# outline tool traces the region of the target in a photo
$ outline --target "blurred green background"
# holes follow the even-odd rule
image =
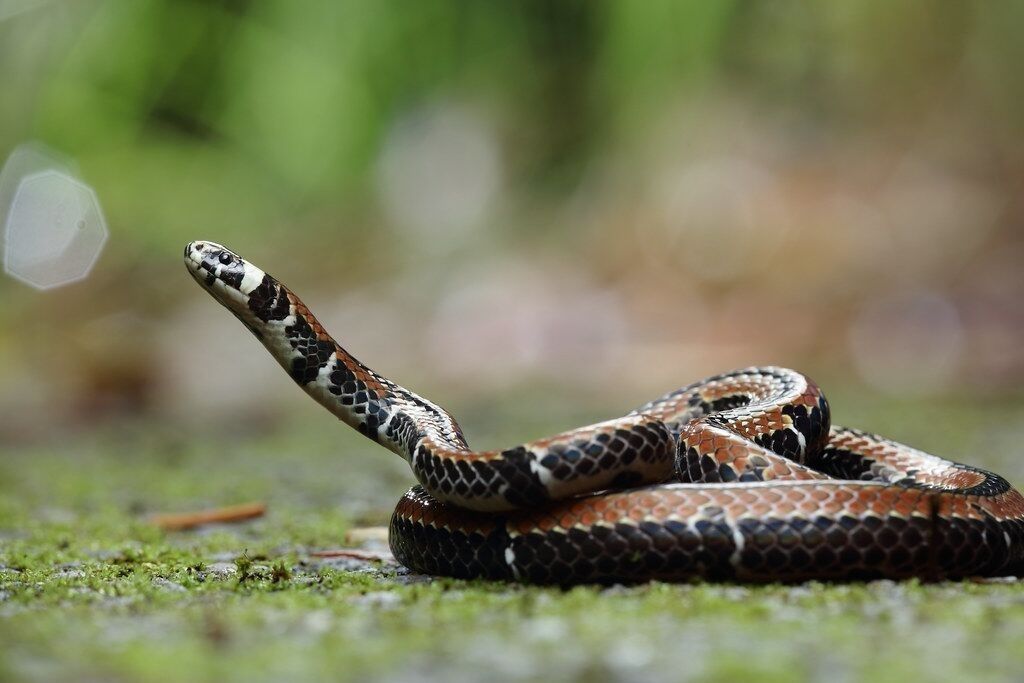
[[[563,591],[404,577],[394,569],[318,559],[314,552],[345,545],[347,528],[383,524],[412,477],[405,464],[314,406],[240,325],[196,286],[181,264],[182,247],[194,238],[222,242],[293,287],[340,342],[363,362],[452,410],[479,448],[500,448],[623,413],[673,388],[734,367],[773,363],[802,369],[823,385],[837,422],[881,433],[1024,481],[1024,274],[1024,41],[1024,4],[872,0],[859,2],[394,2],[0,0],[0,162],[27,144],[44,144],[94,189],[110,226],[107,246],[86,280],[44,292],[0,276],[0,680],[434,680],[587,681],[878,680],[1019,678],[1024,621],[1022,584],[688,585]],[[191,511],[247,501],[266,502],[267,515],[245,524],[166,534],[148,522],[150,513]]]
[[[990,403],[1018,400],[1024,375],[1023,306],[1024,79],[1020,78],[1022,5],[1015,3],[839,2],[790,6],[744,2],[296,3],[270,0],[57,2],[10,0],[0,4],[0,155],[34,139],[73,159],[102,202],[111,233],[107,247],[86,282],[41,293],[8,278],[0,282],[0,438],[20,443],[139,418],[191,429],[276,425],[283,415],[316,411],[238,325],[193,285],[180,263],[181,247],[197,237],[223,242],[294,287],[348,349],[372,366],[476,420],[503,422],[497,410],[542,411],[561,429],[581,411],[593,419],[614,415],[678,385],[736,366],[775,363],[805,369],[831,393],[884,401]],[[1010,417],[1008,441],[1024,432],[1024,416]]]

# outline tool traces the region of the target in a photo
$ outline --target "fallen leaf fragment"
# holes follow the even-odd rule
[[[262,503],[248,503],[238,505],[186,513],[160,514],[154,515],[150,518],[150,522],[162,529],[170,531],[185,530],[213,523],[229,523],[243,521],[263,516],[266,511],[266,505]]]
[[[356,549],[332,549],[328,550],[313,551],[308,554],[312,557],[323,558],[333,558],[337,557],[355,559],[369,561],[378,561],[387,562],[395,560],[391,553]]]

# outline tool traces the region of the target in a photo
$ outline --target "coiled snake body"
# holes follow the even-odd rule
[[[250,330],[312,398],[354,428],[407,460],[419,482],[399,501],[390,525],[390,545],[399,562],[429,574],[557,583],[693,579],[697,577],[754,581],[1019,575],[1024,569],[1024,498],[999,475],[933,456],[874,435],[831,425],[828,402],[816,385],[798,372],[776,367],[749,368],[711,377],[668,394],[623,417],[499,451],[471,451],[456,421],[440,407],[367,368],[337,344],[305,306],[287,287],[224,247],[204,240],[187,245],[184,260],[194,278]]]

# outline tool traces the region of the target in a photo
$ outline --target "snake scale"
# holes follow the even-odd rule
[[[837,580],[918,577],[926,579],[1019,575],[1024,571],[1024,498],[999,475],[934,456],[877,436],[830,424],[829,405],[819,388],[801,373],[777,367],[748,368],[711,377],[668,394],[622,417],[498,451],[471,451],[457,422],[442,408],[369,369],[335,342],[299,298],[281,283],[225,247],[198,240],[185,247],[185,264],[198,283],[242,322],[310,396],[351,427],[406,459],[419,483],[400,499],[390,523],[389,543],[396,558],[411,569],[431,574],[559,584],[705,578],[750,581]]]

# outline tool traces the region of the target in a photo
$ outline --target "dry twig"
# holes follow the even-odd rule
[[[266,505],[262,503],[248,503],[208,510],[186,513],[164,514],[153,515],[150,519],[151,523],[165,530],[186,530],[213,523],[229,523],[243,521],[263,516],[266,511]]]

